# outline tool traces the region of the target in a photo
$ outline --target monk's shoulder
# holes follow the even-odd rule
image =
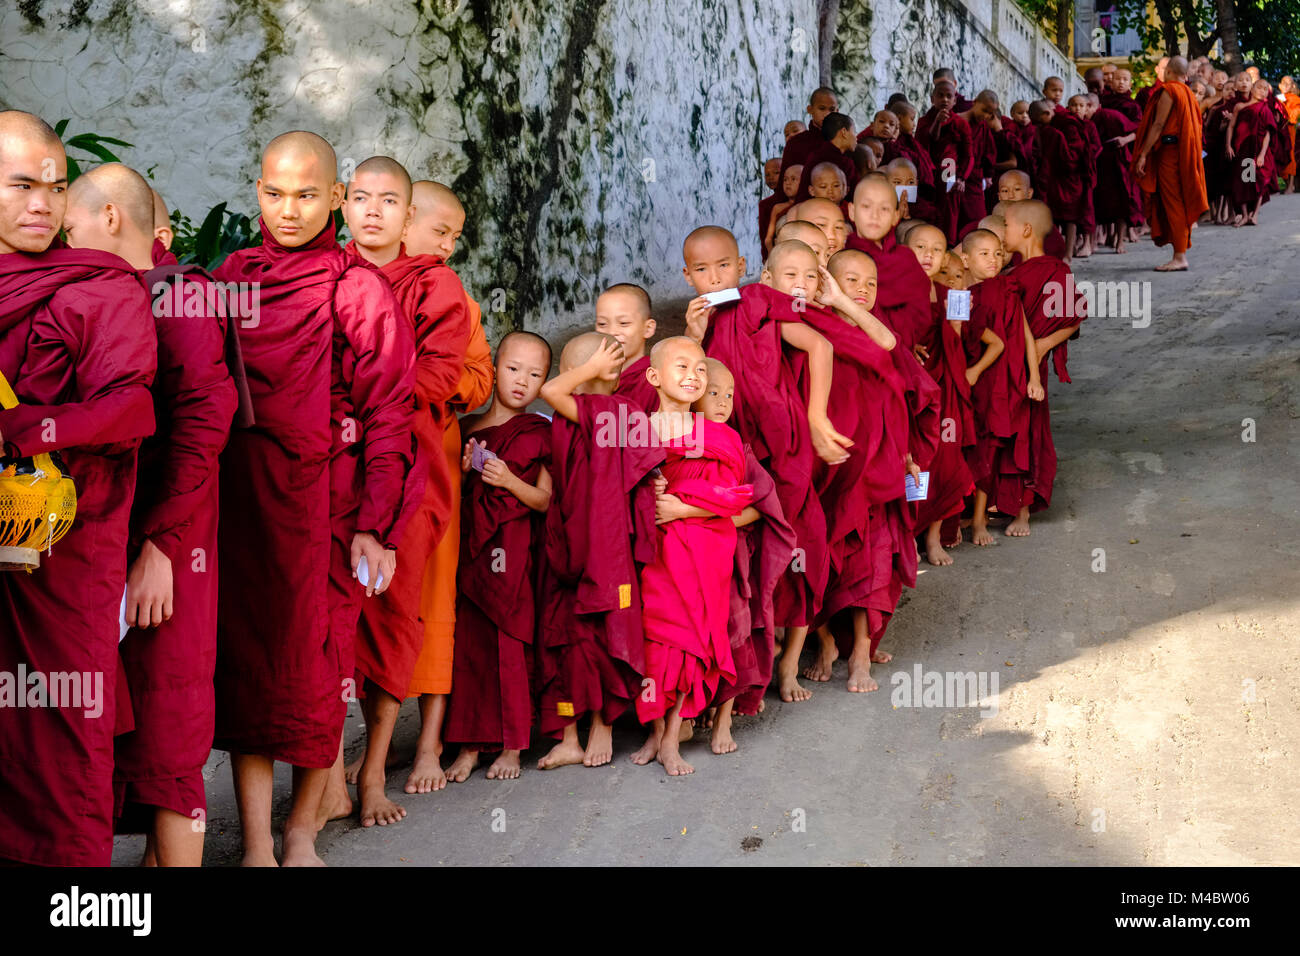
[[[48,309],[55,315],[78,315],[90,318],[116,319],[127,324],[151,323],[151,303],[142,281],[134,271],[100,275],[67,283],[51,296]]]

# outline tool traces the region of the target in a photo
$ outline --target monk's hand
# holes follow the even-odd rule
[[[979,371],[973,367],[968,367],[965,371],[965,377],[969,387],[973,388],[976,384],[980,376]]]
[[[923,345],[917,342],[913,347],[913,354],[918,361],[923,364],[929,359],[929,353],[927,348]]]
[[[1141,177],[1144,175],[1146,163],[1146,154],[1144,153],[1138,156],[1134,164],[1134,173],[1137,177]]]
[[[1045,392],[1040,381],[1031,381],[1027,387],[1027,393],[1029,398],[1034,401],[1043,401],[1045,398]]]
[[[921,480],[921,469],[913,459],[911,454],[907,453],[905,459],[905,469],[906,473],[911,475],[915,483],[919,485]]]
[[[156,627],[173,616],[173,571],[170,559],[147,538],[139,555],[131,566],[128,576],[126,594],[126,624],[139,628]]]
[[[689,302],[685,314],[686,334],[698,343],[702,343],[703,338],[715,310],[704,296],[699,296]]]
[[[472,456],[473,446],[477,441],[471,437],[464,447],[461,462],[461,469],[463,474],[468,472],[472,466]]]
[[[966,180],[959,178],[954,181],[954,190],[960,192],[964,192],[966,185]]]
[[[395,552],[387,552],[376,538],[368,533],[356,533],[351,542],[350,557],[352,576],[357,579],[357,568],[362,557],[366,558],[368,569],[368,582],[365,586],[367,597],[383,592],[391,582],[391,571],[395,571],[396,561]],[[384,579],[381,586],[376,587],[376,582],[382,572]],[[390,565],[387,555],[392,554]]]
[[[815,451],[822,460],[829,464],[838,464],[848,460],[849,455],[848,450],[854,444],[852,440],[836,431],[828,418],[809,415],[809,420],[811,436]]]
[[[483,464],[482,479],[484,483],[492,486],[510,489],[517,483],[518,479],[500,458],[490,459]]]
[[[600,345],[584,365],[589,374],[589,378],[616,378],[621,371],[625,353],[623,347],[617,340],[608,339],[602,341]]]
[[[656,496],[664,495],[668,486],[668,480],[664,477],[660,476],[653,479],[653,489]]]
[[[680,518],[685,507],[682,501],[675,496],[667,494],[657,494],[655,511],[657,525],[667,523]]]
[[[836,280],[826,267],[818,265],[820,278],[818,291],[816,297],[817,302],[824,306],[833,308],[842,306],[847,298]]]

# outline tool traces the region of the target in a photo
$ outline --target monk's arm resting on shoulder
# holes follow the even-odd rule
[[[1143,174],[1147,157],[1153,147],[1158,143],[1171,111],[1172,105],[1172,94],[1162,96],[1158,95],[1158,100],[1153,121],[1139,150],[1135,162],[1135,170],[1139,176]]]
[[[503,488],[515,496],[519,501],[532,510],[544,513],[548,509],[552,491],[552,485],[549,473],[544,466],[540,470],[536,486],[524,481],[513,473],[501,459],[491,459],[484,464],[482,475],[485,484]]]
[[[579,421],[578,406],[573,393],[579,386],[600,376],[602,372],[622,365],[624,353],[622,346],[615,341],[605,340],[586,362],[558,375],[544,384],[539,396],[564,418],[575,422]]]
[[[818,456],[828,463],[839,463],[847,459],[852,440],[836,431],[829,420],[828,405],[833,367],[833,348],[830,342],[813,328],[798,322],[780,322],[782,340],[808,354],[809,382],[808,416],[812,441]]]
[[[733,516],[732,520],[734,525],[738,528],[744,527],[757,521],[761,518],[761,514],[753,505],[747,506],[740,514]]]
[[[1000,336],[988,328],[982,332],[980,340],[986,346],[979,360],[966,370],[966,377],[969,385],[974,386],[983,372],[989,368],[1005,349],[1005,344]]]
[[[1045,395],[1039,372],[1039,354],[1037,350],[1036,343],[1028,322],[1022,312],[1023,332],[1025,341],[1026,361],[1028,369],[1028,380],[1027,393],[1029,398],[1036,401],[1042,401]]]
[[[887,351],[892,350],[897,343],[895,336],[873,313],[844,293],[831,273],[824,267],[819,267],[821,282],[818,298],[821,303],[834,309],[848,318],[861,329],[878,345]]]

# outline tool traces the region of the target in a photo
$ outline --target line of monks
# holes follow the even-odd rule
[[[1119,249],[1142,220],[1133,203],[1166,207],[1166,161],[1185,162],[1183,141],[1165,144],[1161,128],[1191,137],[1175,58],[1139,121],[1106,128],[1106,109],[1061,100],[1060,80],[1004,118],[991,91],[966,102],[942,69],[925,116],[898,96],[860,138],[825,88],[812,95],[807,129],[792,129],[760,209],[761,281],[740,285],[749,269],[730,230],[702,224],[683,243],[687,334],[658,339],[648,294],[623,282],[598,296],[593,327],[565,343],[554,378],[550,343],[532,332],[509,332],[490,354],[478,308],[449,265],[466,218],[455,194],[378,155],[340,184],[333,148],[313,132],[287,132],[266,145],[257,186],[262,244],[233,253],[213,274],[176,262],[166,204],[136,171],[110,162],[69,181],[62,143],[46,122],[26,112],[0,112],[0,370],[19,403],[0,412],[4,468],[46,451],[59,453],[78,484],[77,522],[33,573],[0,575],[0,862],[45,865],[106,865],[114,832],[147,832],[145,865],[200,864],[206,806],[202,769],[212,747],[230,752],[247,865],[276,865],[271,778],[276,760],[293,766],[293,794],[278,857],[284,865],[320,865],[314,842],[325,821],[352,814],[354,784],[362,826],[395,824],[407,811],[386,794],[393,728],[403,699],[418,696],[422,728],[405,792],[423,794],[469,778],[483,753],[497,753],[485,776],[512,779],[538,735],[554,742],[539,768],[610,763],[614,721],[634,714],[648,734],[631,759],[677,776],[694,772],[680,748],[703,720],[715,755],[736,751],[732,715],[758,713],[772,681],[782,701],[804,701],[844,655],[850,692],[877,690],[870,670],[904,586],[915,586],[919,555],[942,567],[967,528],[973,545],[1028,535],[1030,515],[1049,506],[1056,469],[1047,396],[1048,364],[1067,383],[1066,350],[1087,312],[1070,283],[1069,258],[1106,226]],[[1076,147],[1130,128],[1138,150],[1095,192]],[[56,700],[23,675],[100,675],[105,689],[98,711]],[[362,757],[345,767],[341,735],[348,701],[361,698],[368,736]],[[340,246],[332,213],[341,207],[352,239]],[[810,630],[818,645],[802,673],[799,659]],[[444,770],[444,744],[460,746]],[[1127,98],[1120,72],[1111,97]]]

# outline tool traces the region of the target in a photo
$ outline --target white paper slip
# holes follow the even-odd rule
[[[126,603],[127,591],[124,587],[120,608],[119,621],[120,628],[119,643],[123,640],[130,628],[126,621]]]
[[[951,192],[955,185],[955,179],[951,179],[946,181],[946,191]]]
[[[905,493],[907,501],[918,501],[927,499],[930,476],[929,471],[922,471],[920,475],[919,485],[913,478],[910,472],[905,475]]]
[[[369,574],[368,561],[366,557],[362,556],[357,567],[357,578],[360,584],[364,587],[369,586]],[[376,583],[376,587],[382,586],[384,579],[381,570]]]
[[[947,319],[955,321],[970,321],[971,292],[967,290],[950,290],[947,295]]]
[[[739,301],[741,297],[738,288],[730,288],[703,294],[703,298],[707,301],[709,305],[715,307],[728,302]]]
[[[918,196],[918,191],[919,187],[916,185],[895,185],[896,196],[900,199],[906,198],[909,203],[916,203]]]

